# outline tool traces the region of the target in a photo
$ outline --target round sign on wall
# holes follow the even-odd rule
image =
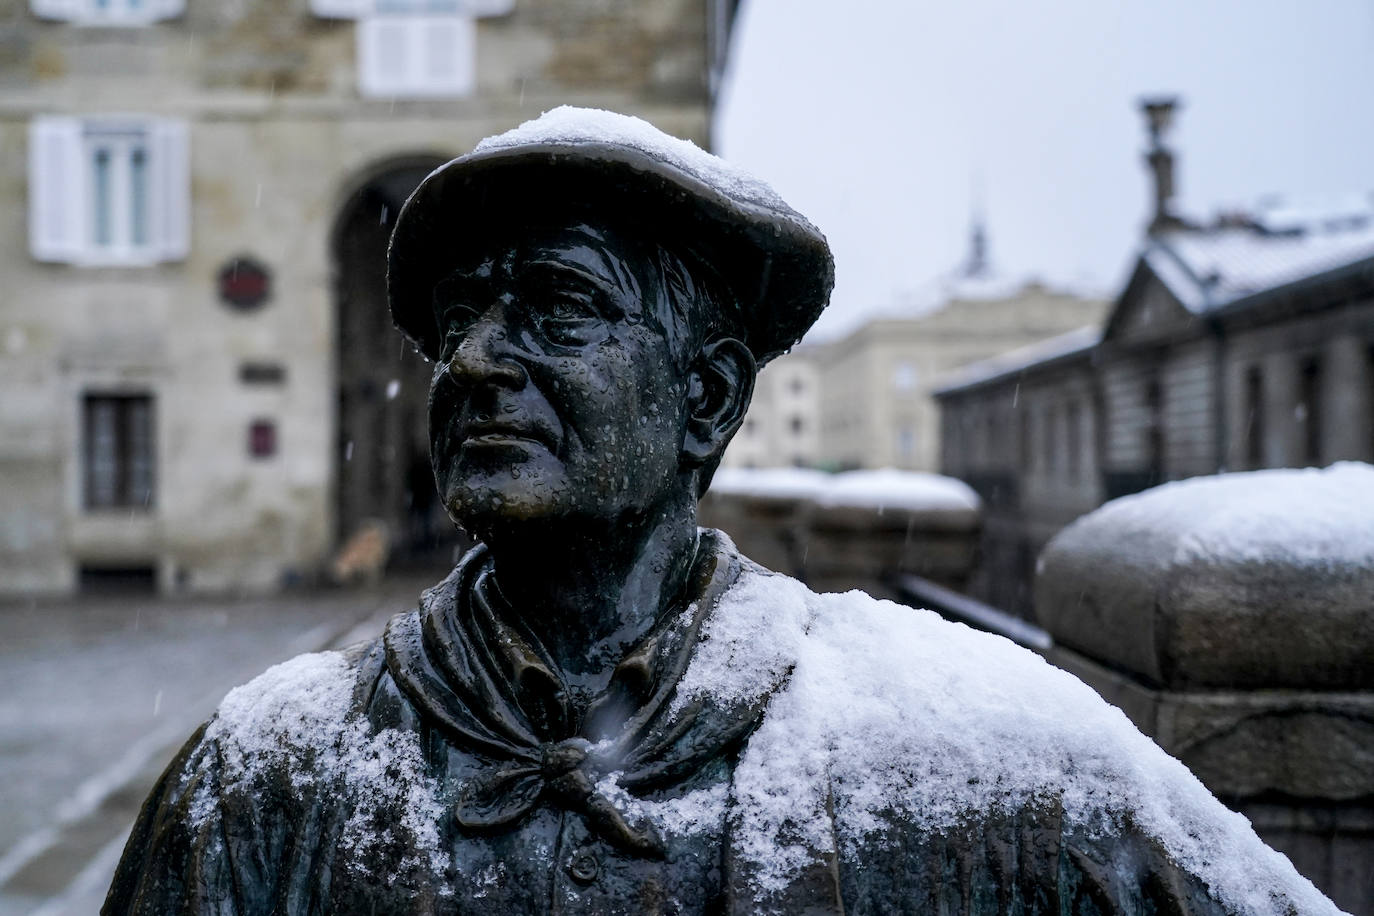
[[[218,275],[219,297],[228,305],[241,310],[249,310],[259,307],[271,297],[271,274],[266,267],[251,257],[241,256],[232,259],[221,268]]]

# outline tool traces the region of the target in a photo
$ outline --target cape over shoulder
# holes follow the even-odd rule
[[[861,892],[862,880],[845,882],[845,864],[879,869],[894,850],[935,849],[951,841],[965,848],[989,831],[1022,829],[1030,822],[1039,834],[1056,833],[1068,859],[1083,859],[1076,881],[1100,859],[1104,895],[1115,900],[1107,912],[1146,912],[1127,898],[1156,891],[1131,886],[1132,880],[1169,885],[1156,893],[1183,903],[1183,912],[1334,914],[1340,912],[1280,855],[1263,844],[1243,817],[1225,808],[1193,775],[1082,682],[1008,640],[858,592],[819,595],[766,578],[755,581],[806,605],[790,619],[804,624],[786,640],[796,651],[793,671],[746,748],[735,774],[736,842],[764,896],[787,888],[789,874],[819,858],[832,857],[847,898]]]

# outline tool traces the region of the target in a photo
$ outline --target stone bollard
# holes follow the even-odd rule
[[[722,470],[698,509],[701,524],[726,530],[744,554],[766,566],[801,579],[818,592],[860,589],[878,597],[894,597],[887,580],[896,573],[913,573],[953,588],[963,587],[973,568],[981,520],[980,503],[975,493],[960,481],[934,474],[889,470],[848,472],[835,474],[790,469],[742,470]]]
[[[800,579],[804,578],[806,530],[812,497],[824,487],[828,475],[823,472],[803,469],[778,468],[755,471],[749,470],[721,469],[698,505],[698,520],[701,525],[725,531],[744,555],[768,568]]]
[[[1357,916],[1374,916],[1374,466],[1346,462],[1324,470],[1282,470],[1222,475],[1173,483],[1114,501],[1075,522],[1054,538],[1041,554],[1034,591],[1037,618],[1056,640],[1048,658],[1088,682],[1169,752],[1191,768],[1213,792],[1252,820],[1257,832],[1343,907]]]

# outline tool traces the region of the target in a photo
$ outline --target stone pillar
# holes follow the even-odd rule
[[[1294,415],[1298,404],[1298,386],[1296,362],[1293,354],[1286,352],[1268,354],[1263,361],[1264,387],[1264,465],[1270,468],[1291,467],[1300,464],[1301,446],[1301,426]]]
[[[1111,502],[1059,532],[1041,555],[1035,590],[1037,620],[1056,640],[1048,660],[1083,679],[1186,765],[1222,800],[1250,818],[1260,836],[1283,853],[1338,904],[1357,916],[1374,916],[1374,646],[1374,518],[1348,507],[1374,504],[1374,467],[1349,465],[1323,471],[1265,471],[1189,480]]]
[[[1322,431],[1322,454],[1325,463],[1341,460],[1374,460],[1369,451],[1370,432],[1365,421],[1374,416],[1369,399],[1374,396],[1374,378],[1370,378],[1370,370],[1363,341],[1350,334],[1329,341],[1324,354],[1325,369],[1320,397],[1324,400],[1323,414],[1326,419]]]
[[[982,521],[981,503],[975,493],[960,481],[920,472],[878,471],[830,475],[789,469],[723,469],[698,507],[698,523],[726,531],[745,555],[767,567],[794,576],[820,592],[861,589],[877,597],[895,597],[889,583],[897,573],[912,573],[956,590],[966,585],[975,565]]]

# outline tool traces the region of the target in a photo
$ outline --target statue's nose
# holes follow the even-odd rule
[[[508,304],[503,302],[491,306],[469,326],[449,361],[448,372],[460,383],[502,383],[519,387],[527,380],[526,370],[519,358],[519,348],[514,345],[508,319]]]

